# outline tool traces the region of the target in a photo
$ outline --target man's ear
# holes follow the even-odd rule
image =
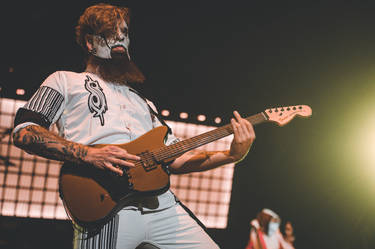
[[[85,36],[86,44],[88,51],[91,51],[93,48],[93,36],[88,34]]]

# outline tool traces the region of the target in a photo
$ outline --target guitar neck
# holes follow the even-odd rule
[[[159,149],[160,150],[153,151],[154,156],[157,161],[162,161],[170,159],[178,156],[184,153],[204,145],[220,139],[229,135],[233,134],[233,130],[231,124],[229,124],[218,128],[199,135],[193,137],[176,143]],[[267,121],[268,119],[265,113],[262,112],[251,116],[246,118],[252,125],[255,125]]]

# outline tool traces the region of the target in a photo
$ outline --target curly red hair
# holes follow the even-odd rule
[[[121,7],[102,3],[88,7],[80,17],[77,25],[75,29],[76,31],[76,40],[79,45],[87,51],[86,40],[86,34],[94,35],[93,34],[101,35],[105,37],[110,37],[116,34],[117,23],[120,21],[125,20],[128,26],[130,22],[130,10],[125,7]]]

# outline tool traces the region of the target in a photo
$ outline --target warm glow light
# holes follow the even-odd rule
[[[180,118],[183,119],[187,119],[188,117],[188,113],[184,112],[181,112],[180,114]]]
[[[222,121],[220,117],[216,117],[214,121],[216,124],[222,123],[220,122]]]
[[[25,90],[23,89],[17,89],[16,92],[17,95],[24,95],[25,94]]]
[[[361,128],[357,127],[352,131],[352,138],[355,139],[353,148],[352,148],[357,160],[361,162],[362,165],[371,166],[373,170],[374,176],[375,178],[375,125],[374,127],[375,122],[375,118],[365,115],[367,116],[367,120],[362,119]]]
[[[206,116],[204,115],[198,115],[197,117],[198,121],[201,121],[202,122],[206,120]]]
[[[166,117],[170,115],[170,111],[168,110],[163,110],[162,109],[161,114]]]
[[[375,194],[375,187],[375,117],[372,109],[375,104],[373,91],[369,91],[366,96],[365,94],[361,95],[363,99],[357,103],[347,110],[346,123],[342,123],[343,128],[338,135],[338,143],[343,145],[338,153],[343,159],[343,163],[346,162],[353,167],[349,167],[350,171],[349,173],[355,175],[361,179],[361,183],[366,184],[368,190]]]

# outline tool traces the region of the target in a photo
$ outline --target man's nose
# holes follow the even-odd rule
[[[126,36],[121,35],[117,37],[117,40],[121,42],[124,41],[125,37]]]
[[[124,33],[122,33],[119,29],[117,32],[116,39],[121,42],[124,41],[125,37]]]

